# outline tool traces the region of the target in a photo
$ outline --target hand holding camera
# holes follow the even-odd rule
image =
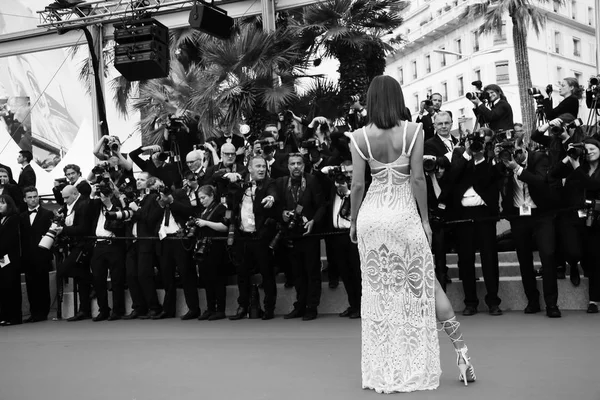
[[[274,200],[273,196],[266,196],[261,202],[264,208],[268,209],[272,207],[274,203],[275,200]]]
[[[153,153],[161,152],[162,150],[161,146],[159,145],[149,145],[151,146],[146,146],[142,147],[142,150],[145,151],[150,151]]]
[[[231,172],[223,175],[223,176],[224,179],[228,179],[231,183],[234,183],[242,179],[241,175],[238,173]]]

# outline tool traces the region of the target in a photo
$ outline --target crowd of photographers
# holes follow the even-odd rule
[[[229,276],[236,275],[239,290],[238,309],[229,319],[237,320],[250,316],[268,320],[273,318],[277,297],[276,274],[285,273],[285,288],[296,288],[296,302],[285,318],[315,319],[318,314],[322,282],[320,241],[325,233],[328,261],[329,287],[336,288],[341,277],[348,295],[349,307],[339,315],[359,319],[361,286],[358,250],[348,236],[350,210],[351,158],[345,128],[336,127],[325,117],[317,117],[309,121],[286,111],[277,122],[266,126],[263,131],[243,136],[228,134],[201,144],[190,135],[190,121],[181,118],[157,123],[157,129],[164,129],[164,142],[160,145],[143,146],[124,157],[118,137],[106,136],[95,145],[94,154],[100,161],[86,177],[77,165],[65,165],[65,178],[56,181],[53,192],[60,209],[54,214],[39,205],[40,200],[35,186],[16,188],[11,195],[0,195],[0,204],[8,204],[9,214],[20,226],[22,252],[9,255],[15,274],[26,268],[25,259],[30,257],[38,270],[27,282],[31,313],[26,322],[46,320],[51,306],[47,280],[55,253],[59,304],[66,278],[72,278],[78,293],[77,309],[69,322],[92,318],[91,299],[96,297],[99,310],[93,321],[124,319],[162,319],[175,317],[177,286],[182,287],[187,311],[181,319],[219,320],[225,318],[226,287]],[[12,284],[13,291],[0,300],[0,320],[9,325],[21,323],[20,279]],[[260,273],[264,299],[263,304],[257,301],[258,289],[251,278]],[[200,310],[198,286],[205,288],[207,309]],[[126,310],[125,288],[131,294],[132,310]],[[157,287],[164,287],[165,295],[161,305],[156,292]],[[353,106],[358,111],[356,121],[365,117],[361,107]],[[142,170],[134,178],[133,163]],[[10,242],[17,249],[19,234]]]
[[[500,281],[498,254],[499,248],[514,248],[517,254],[524,289],[528,302],[524,313],[540,312],[540,295],[536,282],[536,274],[541,276],[547,317],[559,318],[557,279],[564,279],[566,266],[570,267],[570,279],[574,286],[580,285],[579,263],[589,280],[589,298],[588,313],[597,313],[600,300],[600,255],[597,244],[600,234],[598,219],[600,207],[600,173],[598,166],[600,155],[600,142],[598,137],[582,130],[582,121],[578,119],[579,103],[584,91],[573,77],[561,81],[559,93],[564,99],[554,108],[550,95],[552,88],[549,84],[545,91],[535,88],[528,89],[537,104],[537,122],[531,136],[532,143],[524,143],[523,124],[514,124],[511,107],[499,86],[490,84],[483,89],[480,81],[472,83],[480,90],[466,95],[473,102],[477,125],[473,132],[462,132],[459,138],[451,136],[452,114],[440,110],[442,96],[434,93],[428,103],[422,105],[420,114],[425,130],[429,125],[430,133],[424,147],[424,168],[427,173],[428,189],[428,204],[433,233],[432,249],[435,257],[437,277],[444,288],[447,282],[446,254],[451,247],[458,253],[458,268],[464,291],[465,315],[477,314],[479,301],[476,290],[475,253],[480,252],[482,274],[486,289],[485,302],[491,315],[502,315],[498,293]],[[496,222],[501,218],[510,222],[511,244],[496,239]],[[599,95],[598,78],[592,78],[587,92],[588,107]],[[534,271],[534,253],[537,249],[542,266],[539,271]]]

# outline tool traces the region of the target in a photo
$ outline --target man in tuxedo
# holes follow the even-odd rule
[[[79,194],[86,199],[89,199],[91,192],[91,187],[87,181],[82,176],[81,170],[79,166],[74,164],[68,164],[63,169],[64,175],[65,173],[66,182],[62,182],[58,180],[54,182],[53,193],[58,204],[64,205],[64,200],[62,196],[62,191],[66,185],[71,185],[76,187]]]
[[[158,223],[154,228],[153,235],[157,235],[160,240],[158,247],[161,273],[165,289],[165,295],[163,303],[163,311],[152,319],[174,318],[176,310],[176,296],[175,267],[178,270],[183,288],[185,300],[188,307],[188,312],[180,318],[184,320],[197,319],[200,315],[198,287],[197,289],[198,279],[195,266],[188,250],[192,247],[188,239],[180,237],[180,232],[194,211],[190,204],[189,200],[183,190],[171,191],[163,186],[157,185],[159,194],[158,201],[161,211]]]
[[[0,163],[0,168],[5,170],[7,174],[8,178],[7,183],[9,183],[15,185],[18,183],[13,179],[13,176],[11,168],[5,165]]]
[[[226,197],[230,190],[230,189],[235,190],[235,183],[245,179],[248,172],[247,168],[242,164],[236,162],[236,157],[235,146],[230,143],[226,143],[221,146],[221,161],[219,164],[209,167],[205,175],[204,183],[214,186],[217,190],[217,197]],[[229,197],[227,200],[227,205],[229,209],[233,209],[232,199]]]
[[[50,250],[38,247],[41,237],[50,229],[54,215],[51,211],[47,210],[40,206],[40,199],[36,188],[31,186],[24,188],[24,200],[28,209],[20,215],[21,226],[22,265],[25,273],[27,293],[30,306],[30,317],[24,322],[37,322],[47,320],[50,307],[49,273],[52,268],[52,254]]]
[[[267,177],[272,179],[276,179],[280,177],[289,175],[289,171],[286,164],[287,158],[287,154],[280,152],[276,140],[270,132],[265,131],[260,139],[267,145],[262,146],[262,155],[266,161]]]
[[[424,146],[424,155],[427,155],[439,157],[445,157],[452,162],[455,155],[453,154],[454,150],[458,143],[458,140],[450,134],[453,122],[450,113],[442,111],[436,114],[434,118],[435,135],[431,138],[425,141]]]
[[[276,213],[274,207],[277,195],[274,181],[266,177],[266,161],[260,156],[254,156],[249,162],[249,179],[241,183],[234,200],[239,240],[236,241],[238,250],[243,256],[237,271],[237,279],[239,291],[238,302],[239,306],[235,315],[229,318],[234,321],[244,318],[248,314],[250,303],[251,276],[256,269],[262,275],[262,283],[265,294],[263,320],[273,319],[276,299],[276,284],[274,267],[271,261],[269,251],[269,243],[274,235]]]
[[[513,114],[512,109],[505,96],[501,88],[498,85],[492,84],[487,86],[483,89],[489,97],[488,104],[483,103],[478,96],[474,96],[471,101],[475,106],[474,112],[478,120],[482,120],[489,125],[489,128],[496,132],[499,130],[510,130],[514,128]]]
[[[22,192],[20,188],[15,184],[11,184],[9,175],[7,170],[3,168],[0,168],[0,194],[5,194],[10,196],[19,210],[24,210],[24,205]]]
[[[57,234],[67,236],[69,254],[57,268],[57,283],[67,277],[73,277],[79,290],[79,311],[72,317],[66,321],[78,321],[91,318],[91,311],[90,296],[93,279],[89,266],[89,260],[93,246],[93,242],[83,237],[91,235],[91,220],[88,213],[88,205],[89,199],[80,194],[75,186],[67,185],[61,193],[64,204],[60,212],[64,217],[64,227],[57,228]]]
[[[162,152],[161,146],[157,145],[150,145],[141,147],[129,153],[131,160],[143,171],[162,180],[169,187],[173,185],[177,186],[181,183],[181,179],[178,168],[178,164],[174,162],[167,162],[167,158],[169,157],[169,153]],[[146,160],[140,159],[140,154],[145,151],[152,151],[151,156]]]
[[[317,308],[320,302],[321,293],[320,242],[318,238],[305,236],[316,232],[324,217],[326,208],[321,188],[315,176],[304,172],[305,168],[304,157],[299,153],[289,154],[288,165],[290,176],[280,178],[276,181],[277,193],[280,203],[281,212],[280,214],[283,224],[288,227],[288,233],[291,237],[292,247],[288,253],[290,263],[294,273],[297,300],[294,304],[294,309],[284,317],[287,319],[303,317],[303,320],[314,320],[318,316]]]
[[[143,172],[137,175],[136,183],[139,195],[136,201],[130,201],[128,207],[134,213],[128,226],[126,235],[132,239],[127,242],[126,259],[126,280],[132,300],[132,312],[124,317],[124,319],[149,319],[159,315],[162,309],[157,296],[154,275],[155,259],[157,240],[138,240],[137,237],[158,237],[153,227],[157,226],[163,214],[157,200],[159,196],[156,192],[158,178],[150,177],[148,173]],[[146,194],[147,190],[154,192]]]
[[[505,166],[508,172],[501,187],[503,213],[514,218],[510,220],[511,228],[521,272],[523,285],[528,301],[525,313],[535,313],[540,311],[539,294],[537,287],[533,262],[534,240],[537,245],[543,269],[543,293],[546,306],[547,317],[558,318],[561,314],[557,306],[558,295],[557,278],[557,267],[555,257],[555,245],[556,241],[555,226],[555,216],[551,211],[557,208],[560,202],[556,183],[550,179],[548,173],[550,162],[548,155],[543,152],[537,152],[529,151],[524,148],[522,139],[517,139],[513,156],[504,159],[497,165]]]
[[[442,95],[438,93],[435,93],[430,96],[430,105],[425,101],[421,102],[420,107],[419,114],[416,120],[417,123],[423,123],[424,139],[426,141],[433,137],[435,133],[434,120],[435,115],[441,111],[441,107],[443,99]]]
[[[451,167],[450,178],[452,188],[452,203],[451,207],[454,211],[454,216],[459,220],[471,220],[472,222],[459,223],[456,228],[458,257],[458,265],[465,295],[463,315],[468,316],[476,314],[479,302],[476,289],[475,256],[478,249],[481,257],[482,271],[487,293],[485,299],[490,315],[497,316],[503,314],[499,306],[501,301],[498,296],[499,274],[498,253],[496,243],[496,222],[493,218],[499,214],[499,200],[498,181],[499,175],[494,167],[484,158],[484,137],[477,137],[472,140],[467,140],[465,144],[466,149]]]
[[[35,187],[36,183],[36,175],[30,163],[33,158],[31,151],[20,151],[16,161],[21,165],[21,172],[19,176],[18,182],[18,186],[22,189],[32,186]]]

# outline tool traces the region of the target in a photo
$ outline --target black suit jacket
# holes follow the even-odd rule
[[[91,192],[91,185],[86,181],[84,180],[77,184],[76,187],[83,198],[89,199]],[[60,205],[65,205],[64,200],[61,193],[63,186],[53,187],[52,189],[56,202]]]
[[[36,182],[36,175],[32,167],[28,163],[22,170],[19,176],[18,182],[18,186],[22,189],[23,189],[29,186],[34,186],[35,188]]]
[[[235,190],[235,184],[230,183],[230,181],[222,178],[227,172],[232,172],[232,168],[225,168],[222,163],[217,164],[219,165],[212,166],[208,168],[204,177],[204,182],[213,186],[217,189],[217,198],[219,198],[227,193],[229,189]],[[246,180],[248,169],[242,164],[235,164],[235,168],[236,172],[242,176],[242,180]]]
[[[178,164],[174,163],[164,163],[161,167],[157,167],[151,159],[144,160],[139,157],[142,151],[141,147],[129,153],[129,155],[132,161],[143,171],[147,172],[152,176],[158,178],[164,182],[166,186],[170,187],[174,184],[176,187],[180,186],[181,181],[181,177],[178,170]]]
[[[514,128],[513,115],[512,109],[509,103],[504,100],[499,100],[495,106],[494,105],[490,111],[483,103],[476,108],[477,114],[483,117],[484,121],[489,124],[489,128],[496,132],[501,129],[504,130],[509,130]]]
[[[137,223],[137,237],[158,237],[156,229],[160,222],[164,211],[157,202],[159,195],[155,193],[152,193],[145,196],[140,202],[138,210],[134,213],[128,228],[127,236],[132,236],[132,228],[134,223]],[[149,253],[155,252],[157,240],[139,240],[138,252]]]
[[[492,214],[499,214],[499,186],[498,186],[500,175],[497,169],[484,159],[484,160],[475,166],[474,158],[468,161],[463,157],[460,157],[453,163],[450,175],[450,180],[452,188],[452,193],[451,197],[452,205],[451,210],[457,210],[462,206],[461,202],[465,193],[469,188],[473,187],[474,191],[479,195],[486,204]]]
[[[255,227],[258,237],[263,238],[270,238],[274,232],[275,226],[275,220],[277,219],[278,201],[278,195],[274,179],[265,178],[261,184],[256,189],[253,201],[253,212],[255,219]],[[237,185],[237,189],[235,193],[236,215],[236,228],[240,230],[241,218],[241,210],[245,189],[250,182],[246,182],[242,185]],[[276,203],[270,208],[264,208],[262,202],[264,198],[272,195]],[[268,222],[272,219],[273,223]]]
[[[53,254],[48,250],[37,247],[43,235],[47,232],[51,225],[54,216],[53,212],[47,210],[40,206],[39,207],[32,225],[31,225],[28,210],[20,214],[21,232],[21,241],[23,260],[27,261],[44,260],[50,260]]]
[[[527,166],[520,175],[518,179],[526,183],[532,200],[540,211],[547,211],[558,208],[560,201],[558,188],[559,182],[552,178],[549,173],[550,167],[550,159],[544,152],[534,152],[528,151],[528,157]],[[507,214],[516,213],[513,203],[514,181],[513,179],[514,173],[511,171],[503,180],[501,187],[503,213]]]
[[[8,184],[4,186],[2,194],[6,194],[12,198],[20,212],[24,210],[24,197],[21,189],[19,186],[12,184]]]
[[[551,120],[556,118],[563,114],[570,114],[577,118],[579,107],[579,100],[575,96],[571,95],[571,96],[565,98],[558,104],[556,108],[552,108],[552,98],[547,98],[543,100],[543,107],[545,115],[547,120]]]
[[[68,237],[71,244],[75,246],[83,246],[91,241],[88,239],[84,239],[83,236],[89,236],[92,232],[92,222],[88,210],[89,199],[81,195],[76,201],[73,208],[73,224],[70,226],[65,226],[63,230],[62,234]],[[67,207],[65,203],[62,208],[62,213],[66,218],[67,214]]]
[[[12,170],[11,168],[5,165],[0,163],[0,168],[3,168],[7,170],[9,179],[9,183],[15,185],[17,184],[13,177]]]
[[[323,217],[325,216],[326,206],[321,186],[315,176],[305,173],[304,176],[306,179],[306,189],[297,203],[303,206],[302,215],[309,221],[314,220],[313,234],[318,230],[323,222]],[[296,204],[290,204],[288,193],[288,181],[292,177],[283,177],[276,180],[275,184],[277,189],[277,195],[280,200],[278,208],[278,218],[282,220],[282,213],[285,209],[289,211],[296,209]]]
[[[0,259],[7,255],[9,256],[11,266],[16,266],[19,270],[21,263],[21,254],[20,235],[18,234],[20,227],[20,220],[19,215],[11,215],[5,219],[4,223],[0,223]],[[4,286],[5,282],[0,282],[0,291]]]
[[[102,201],[99,198],[89,199],[88,208],[88,217],[91,221],[91,234],[94,235],[98,224],[99,218],[101,213],[105,212]],[[113,232],[115,236],[125,236],[125,222],[121,220],[106,219],[104,227],[107,231]],[[120,202],[113,197],[111,200],[112,206],[111,211],[117,211],[122,210]],[[120,244],[125,243],[121,241],[116,242]]]
[[[434,135],[433,137],[428,140],[424,142],[424,155],[430,155],[438,157],[443,157],[448,151],[446,146],[442,140],[438,135]],[[450,138],[455,146],[458,144],[458,140],[453,136],[451,134]],[[454,154],[453,157],[454,160]]]
[[[425,142],[426,141],[434,137],[435,133],[435,131],[433,121],[433,116],[431,114],[425,115],[422,117],[418,116],[415,122],[424,124],[423,125],[424,137]]]
[[[270,173],[270,179],[276,179],[285,176],[289,176],[289,169],[287,165],[288,155],[287,153],[281,153],[277,150],[274,156],[274,163],[269,167]]]

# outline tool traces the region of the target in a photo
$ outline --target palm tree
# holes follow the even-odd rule
[[[526,132],[526,141],[528,143],[531,129],[536,125],[535,111],[527,89],[532,86],[527,44],[528,29],[532,27],[538,37],[545,22],[545,17],[535,5],[532,0],[479,0],[479,2],[468,6],[461,18],[475,19],[483,16],[483,22],[479,28],[479,33],[501,33],[504,16],[507,12],[512,22],[512,30],[519,95],[524,125],[528,128]],[[563,4],[563,0],[536,0],[545,3],[556,1]]]
[[[311,44],[310,50],[314,57],[332,57],[338,60],[340,64],[338,71],[340,75],[339,84],[341,97],[346,102],[350,102],[350,96],[358,94],[364,97],[371,81],[376,76],[384,73],[385,65],[385,53],[394,49],[390,43],[385,42],[382,38],[401,25],[402,19],[400,12],[406,7],[407,3],[403,1],[389,0],[327,0],[306,7],[303,17],[303,21],[295,26],[303,43]]]

